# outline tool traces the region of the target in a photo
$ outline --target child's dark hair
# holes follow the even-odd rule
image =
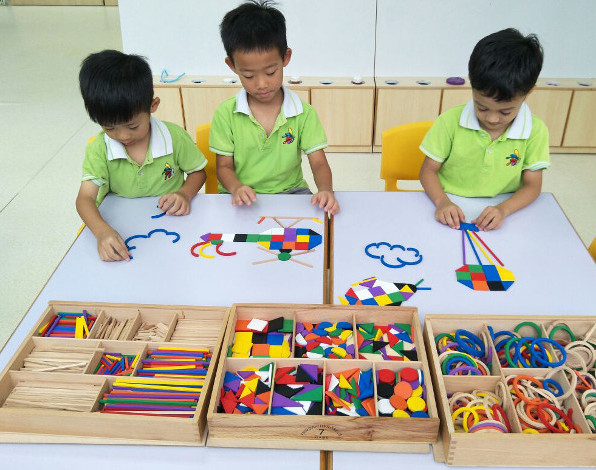
[[[532,34],[524,37],[517,29],[508,28],[486,36],[477,43],[470,57],[468,65],[469,77],[472,88],[497,101],[508,101],[518,96],[528,94],[535,84],[541,71],[543,60],[543,50],[536,35]]]
[[[83,60],[79,76],[80,89],[86,108],[91,120],[103,126],[114,125],[130,121],[134,115],[143,112],[150,112],[153,95],[153,82],[151,70],[145,58],[137,55],[127,54],[114,50],[105,50],[90,55]]]
[[[287,49],[286,28],[284,15],[272,5],[275,3],[267,0],[251,0],[226,13],[220,25],[220,33],[227,56],[233,61],[233,53],[237,51],[248,52],[256,50],[265,51],[275,47],[284,59]]]

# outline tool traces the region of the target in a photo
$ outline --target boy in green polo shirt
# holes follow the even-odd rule
[[[76,201],[76,207],[82,219],[96,237],[99,256],[104,261],[130,260],[129,253],[122,238],[100,215],[97,206],[109,191],[124,197],[162,196],[158,202],[159,208],[171,215],[187,215],[190,211],[190,202],[205,182],[206,176],[204,169],[206,160],[184,129],[172,123],[164,122],[150,116],[159,106],[159,98],[153,96],[153,81],[150,67],[142,57],[110,50],[89,55],[83,62],[79,76],[80,89],[90,118],[104,129],[87,147],[84,161],[82,182]]]
[[[440,115],[422,141],[420,148],[426,156],[420,172],[420,179],[426,193],[436,206],[435,218],[442,223],[456,229],[465,219],[462,210],[449,199],[446,193],[472,197],[492,197],[502,193],[514,193],[499,205],[486,207],[473,222],[481,231],[499,228],[507,216],[533,202],[541,194],[542,170],[549,166],[548,130],[543,122],[531,113],[524,101],[535,85],[543,64],[543,52],[537,37],[533,34],[525,37],[517,30],[510,28],[492,34],[479,41],[472,52],[468,66],[473,99],[466,105],[453,108]]]
[[[318,117],[312,106],[300,100],[297,94],[283,86],[283,70],[290,60],[292,51],[287,47],[284,15],[265,0],[255,0],[243,4],[225,15],[220,27],[222,40],[227,54],[225,61],[232,71],[238,75],[243,86],[240,92],[220,105],[215,112],[210,129],[210,148],[217,156],[217,172],[221,192],[231,192],[233,205],[249,205],[256,200],[256,193],[292,193],[311,194],[303,177],[301,166],[301,151],[306,152],[318,191],[310,201],[331,214],[338,213],[339,205],[333,193],[331,172],[323,149],[327,146],[326,137]]]

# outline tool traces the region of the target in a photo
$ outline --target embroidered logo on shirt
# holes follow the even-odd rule
[[[294,142],[295,137],[291,128],[288,128],[288,132],[285,133],[282,138],[283,138],[283,144],[290,144]]]
[[[510,154],[511,155],[505,158],[508,160],[506,166],[514,166],[518,163],[519,159],[519,153],[517,149],[516,150],[515,148],[514,153]]]
[[[162,174],[164,176],[164,180],[167,180],[171,178],[174,174],[174,170],[169,163],[166,163],[163,171]]]

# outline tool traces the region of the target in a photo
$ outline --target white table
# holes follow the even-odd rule
[[[516,275],[517,281],[507,292],[474,292],[457,283],[453,271],[461,265],[461,234],[434,221],[432,205],[423,193],[360,193],[337,193],[343,209],[334,221],[334,302],[345,292],[344,285],[374,275],[399,282],[415,282],[422,277],[433,290],[418,292],[406,305],[418,306],[422,318],[425,313],[591,314],[596,310],[589,293],[596,284],[596,270],[583,245],[552,196],[545,193],[530,207],[510,217],[501,229],[481,235],[487,244]],[[241,274],[267,265],[252,266],[252,261],[264,258],[252,244],[234,244],[233,249],[239,253],[232,262],[242,264],[241,270],[217,283],[214,279],[222,259],[197,259],[188,255],[188,244],[181,239],[174,251],[166,238],[149,249],[138,242],[131,263],[103,263],[98,260],[93,237],[86,229],[67,254],[0,355],[1,369],[27,335],[49,300],[80,300],[114,302],[174,303],[202,305],[220,305],[238,301],[263,301],[261,295],[246,293],[221,301],[221,296],[232,283],[247,278]],[[38,469],[42,466],[47,469],[82,466],[87,470],[124,467],[128,465],[146,469],[159,469],[173,464],[177,468],[307,469],[319,468],[319,451],[309,451],[178,447],[0,444],[0,457],[7,468]],[[260,197],[258,207],[231,208],[227,196],[201,196],[193,201],[193,215],[180,218],[166,216],[168,229],[197,236],[210,231],[231,231],[254,224],[257,217],[263,215],[324,217],[310,206],[307,196],[288,196],[291,206],[286,206],[285,196]],[[162,219],[150,219],[156,213],[154,197],[132,200],[108,198],[102,206],[102,213],[125,237],[166,225]],[[432,454],[410,454],[333,452],[334,470],[396,466],[407,468],[448,468],[433,461]],[[274,262],[271,266],[288,268],[290,283],[285,278],[265,293],[276,302],[320,303],[323,290],[301,288],[309,282],[322,287],[322,279],[299,264]],[[397,269],[386,268],[364,255],[364,246],[374,241],[386,241],[417,247],[425,258],[420,264]],[[486,204],[486,199],[458,199],[470,221]],[[323,266],[323,249],[317,250],[310,258],[314,266]],[[555,282],[549,278],[554,265],[562,278]],[[147,283],[147,273],[157,269],[161,272]],[[184,264],[185,269],[178,269],[173,257]],[[155,249],[162,250],[160,257],[151,257]],[[283,294],[276,290],[290,286]],[[227,243],[221,250],[230,251]]]
[[[500,229],[479,233],[482,239],[515,276],[515,282],[506,292],[475,291],[457,282],[455,270],[463,265],[461,231],[452,229],[435,221],[433,205],[423,192],[364,192],[337,193],[342,209],[333,221],[333,290],[330,301],[337,304],[352,284],[373,276],[385,281],[414,284],[424,278],[421,287],[432,287],[429,291],[417,291],[403,306],[417,306],[422,321],[426,313],[581,315],[596,314],[596,304],[593,300],[593,291],[596,286],[596,266],[552,194],[544,193],[531,205],[507,218]],[[384,266],[381,262],[366,255],[364,250],[369,243],[385,242],[418,249],[423,260],[418,264],[394,268]],[[462,207],[468,222],[475,218],[487,205],[496,203],[503,198],[462,198],[453,196],[453,200]],[[477,264],[471,250],[467,248],[467,262]],[[482,262],[487,263],[479,251]]]
[[[315,252],[295,258],[314,265],[312,269],[293,262],[273,262],[254,266],[251,262],[272,257],[257,249],[255,243],[225,243],[221,251],[236,251],[238,255],[232,257],[196,258],[190,254],[190,246],[199,241],[199,236],[209,232],[230,232],[243,230],[254,234],[278,226],[270,220],[257,224],[261,216],[296,216],[324,219],[323,212],[311,206],[309,196],[259,196],[258,202],[250,207],[232,207],[229,196],[200,195],[193,200],[191,215],[183,217],[150,218],[160,212],[156,207],[157,198],[126,199],[110,196],[105,200],[100,209],[104,217],[124,238],[162,228],[180,233],[181,240],[173,245],[172,237],[160,236],[146,240],[135,240],[137,248],[132,250],[133,260],[129,262],[107,263],[99,260],[93,235],[86,228],[72,246],[0,354],[0,369],[4,368],[51,300],[204,305],[230,305],[235,302],[276,302],[323,303],[324,248],[321,244]],[[302,451],[193,447],[0,444],[0,457],[2,468],[41,469],[83,468],[87,470],[111,468],[141,468],[145,470],[166,468],[211,469],[241,468],[247,470],[319,468],[320,453],[316,451]],[[309,227],[324,236],[324,226],[305,219],[297,225]],[[210,247],[208,255],[214,254],[214,247]]]

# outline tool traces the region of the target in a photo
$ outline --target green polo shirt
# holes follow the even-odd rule
[[[207,162],[186,131],[178,125],[151,117],[151,132],[150,141],[144,163],[140,165],[129,157],[123,144],[111,138],[103,131],[87,146],[83,167],[82,181],[92,181],[100,187],[97,202],[101,202],[107,193],[112,192],[119,196],[131,198],[133,197],[156,196],[176,192],[181,188],[184,182],[184,175],[203,169]]]
[[[299,187],[308,187],[303,177],[300,152],[304,151],[307,155],[317,150],[327,147],[326,136],[317,114],[312,106],[302,101],[295,92],[282,87],[284,94],[284,100],[279,114],[276,119],[273,130],[268,137],[262,126],[253,116],[249,108],[246,91],[242,88],[237,95],[223,102],[215,111],[211,126],[209,142],[211,151],[219,155],[233,156],[235,171],[239,180],[259,193],[281,193]],[[218,192],[228,192],[220,183]]]
[[[493,140],[487,132],[481,128],[475,113],[472,100],[468,104],[452,108],[439,116],[422,141],[420,149],[426,156],[442,164],[437,174],[445,192],[457,195],[471,197],[492,197],[502,193],[514,192],[522,186],[522,170],[536,171],[547,168],[550,164],[549,153],[549,140],[547,127],[540,119],[532,115],[528,106],[523,103],[516,117],[504,134]]]

